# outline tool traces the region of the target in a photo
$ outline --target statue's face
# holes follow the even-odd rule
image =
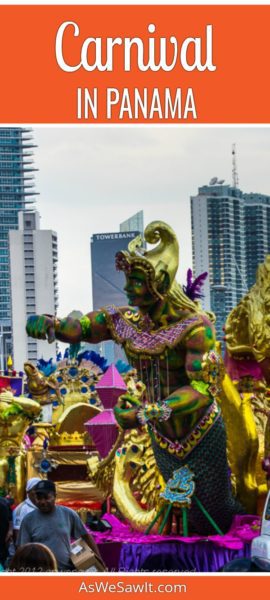
[[[133,306],[144,307],[150,306],[154,304],[156,300],[150,292],[146,281],[146,277],[142,271],[138,270],[134,270],[128,275],[126,275],[126,284],[124,288],[127,296],[129,305]]]

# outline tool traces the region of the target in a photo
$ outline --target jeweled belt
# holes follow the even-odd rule
[[[200,442],[213,425],[221,413],[220,409],[215,401],[209,406],[207,411],[194,428],[182,441],[171,441],[158,431],[153,423],[149,423],[149,429],[155,440],[161,449],[165,449],[171,454],[181,458],[183,458],[193,450]]]

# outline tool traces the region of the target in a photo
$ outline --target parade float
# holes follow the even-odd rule
[[[11,374],[2,378],[2,389],[0,394],[1,420],[2,427],[0,445],[3,457],[1,464],[1,495],[8,494],[13,497],[16,503],[24,498],[26,480],[34,476],[48,477],[56,482],[59,503],[71,504],[82,512],[88,509],[99,508],[104,499],[104,495],[96,489],[87,477],[87,459],[90,452],[96,452],[96,447],[84,426],[85,422],[100,412],[103,407],[94,387],[103,375],[103,370],[91,360],[64,359],[59,361],[54,365],[46,364],[48,375],[44,369],[39,369],[33,364],[28,362],[24,364],[24,378],[25,396],[16,394],[14,387],[15,376]],[[12,407],[7,409],[5,404],[8,400]],[[16,424],[16,439],[13,433]]]
[[[111,569],[141,570],[149,558],[157,556],[178,564],[178,570],[216,571],[235,556],[248,555],[251,539],[259,533],[259,519],[256,515],[260,498],[267,491],[262,469],[259,477],[258,441],[260,429],[250,402],[243,398],[242,390],[233,381],[232,373],[225,370],[220,349],[215,339],[214,315],[205,313],[196,297],[195,289],[184,292],[175,279],[179,257],[178,242],[172,229],[163,222],[153,222],[145,229],[145,241],[156,246],[148,251],[140,237],[130,243],[128,249],[116,255],[116,267],[126,274],[127,307],[107,306],[76,319],[69,316],[63,319],[47,315],[33,316],[28,320],[27,329],[29,335],[76,344],[83,342],[95,343],[111,339],[122,346],[132,369],[122,379],[113,366],[104,373],[93,372],[93,367],[70,362],[58,366],[52,374],[45,376],[32,365],[26,364],[25,369],[28,379],[28,392],[41,414],[39,421],[32,415],[29,446],[25,449],[27,477],[39,474],[57,481],[59,500],[77,507],[91,510],[91,503],[107,501],[110,530],[96,532],[96,538]],[[114,544],[116,562],[112,561],[110,545]],[[114,506],[118,516],[109,509]]]

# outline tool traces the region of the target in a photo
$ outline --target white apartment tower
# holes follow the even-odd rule
[[[40,217],[38,211],[25,211],[19,213],[19,229],[9,231],[12,310],[13,350],[14,368],[23,371],[23,363],[28,360],[35,363],[37,359],[42,358],[47,361],[52,357],[55,361],[56,355],[56,344],[47,344],[40,340],[36,340],[27,336],[25,328],[27,319],[30,315],[46,313],[56,315],[58,303],[57,288],[57,264],[58,258],[57,235],[53,230],[40,230]]]
[[[199,188],[197,196],[191,196],[192,237],[193,255],[193,269],[196,276],[204,271],[208,271],[208,278],[204,287],[204,308],[212,311],[217,315],[216,326],[218,340],[223,338],[223,327],[229,313],[255,282],[257,268],[259,263],[263,262],[270,251],[270,196],[257,193],[245,193],[238,189],[214,178],[210,183]]]

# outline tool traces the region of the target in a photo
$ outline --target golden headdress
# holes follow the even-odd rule
[[[124,250],[116,254],[116,269],[123,270],[126,274],[136,269],[142,270],[146,276],[149,289],[154,296],[159,299],[163,299],[172,285],[178,268],[179,250],[178,242],[175,234],[170,226],[160,221],[154,221],[147,226],[144,232],[144,238],[147,243],[154,244],[160,242],[156,247],[148,251],[143,246],[143,239],[141,235],[138,236],[128,244],[128,250]],[[166,294],[163,293],[166,289]]]
[[[175,233],[169,225],[161,221],[154,221],[146,227],[144,234],[144,239],[139,235],[129,243],[128,250],[124,250],[116,254],[116,269],[124,271],[127,275],[136,269],[143,271],[146,277],[149,290],[157,300],[169,297],[174,304],[181,309],[185,309],[196,312],[202,312],[198,304],[189,299],[175,279],[179,261],[179,244]],[[143,240],[151,244],[159,243],[156,247],[148,251],[143,245]]]

